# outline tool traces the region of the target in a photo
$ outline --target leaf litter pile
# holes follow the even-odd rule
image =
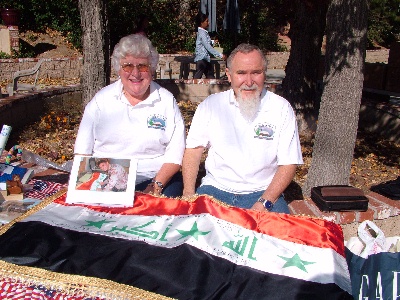
[[[66,110],[53,108],[48,110],[36,123],[27,126],[14,137],[15,141],[22,149],[26,149],[39,155],[51,161],[61,164],[73,158],[73,147],[83,110],[78,104]],[[377,184],[391,180],[395,180],[400,174],[399,162],[400,145],[384,139],[367,132],[359,131],[357,137],[353,161],[351,167],[350,184],[356,187],[361,188],[364,192],[368,192],[370,187]],[[285,193],[286,199],[290,201],[303,198],[301,191],[301,187],[306,179],[307,173],[311,163],[313,140],[307,142],[301,138],[302,151],[304,161],[304,165],[298,167],[294,180]],[[182,101],[178,103],[185,121],[186,131],[189,129],[197,104],[189,101]],[[200,174],[199,178],[204,175],[204,163],[200,167]],[[206,152],[203,156],[203,163],[206,156]]]

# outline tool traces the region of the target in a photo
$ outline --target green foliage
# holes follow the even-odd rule
[[[0,9],[3,8],[10,8],[19,9],[23,9],[23,4],[19,2],[21,1],[9,0],[2,0],[0,3]]]
[[[188,51],[186,52],[191,52],[193,53],[195,49],[196,43],[196,36],[193,32],[193,34],[187,37],[185,41],[183,46],[183,50]]]
[[[35,51],[33,49],[28,43],[20,42],[19,47],[19,51],[17,52],[14,51],[13,53],[13,57],[16,58],[26,58],[35,57],[36,55]]]
[[[160,53],[175,53],[182,50],[193,51],[194,49],[190,49],[193,42],[193,37],[191,34],[194,28],[194,16],[197,12],[198,0],[185,0],[188,2],[189,16],[181,16],[180,10],[182,0],[153,0],[138,2],[133,5],[131,0],[110,0],[108,4],[111,44],[111,49],[113,49],[116,43],[124,36],[132,33],[136,27],[136,23],[141,15],[145,15],[149,18],[148,36]]]
[[[12,56],[2,51],[0,51],[0,59],[7,59],[12,58]]]
[[[34,52],[26,51],[25,49],[21,49],[20,47],[20,51],[15,51],[13,48],[11,51],[11,55],[7,53],[0,51],[0,59],[7,59],[22,58],[26,58],[35,57],[35,53]]]
[[[386,47],[390,47],[391,43],[399,39],[400,29],[400,0],[370,0],[370,6],[368,20],[368,33],[367,31],[368,48],[372,48],[378,45]]]
[[[108,21],[110,28],[110,46],[112,50],[121,37],[132,33],[136,26],[136,22],[141,14],[147,15],[150,22],[148,30],[148,36],[160,53],[176,53],[180,51],[194,52],[196,38],[195,17],[199,10],[199,0],[149,0],[145,1],[123,0],[107,0]],[[216,0],[217,14],[217,36],[224,51],[227,55],[238,43],[247,42],[256,44],[266,51],[279,51],[286,50],[279,47],[277,43],[277,34],[282,26],[292,19],[293,15],[292,0],[238,0],[240,11],[241,33],[227,32],[223,31],[223,21],[227,0]],[[62,0],[54,1],[32,0],[1,0],[0,7],[9,7],[21,9],[20,31],[44,31],[48,28],[62,32],[67,39],[77,48],[81,49],[81,30],[78,0]],[[368,39],[369,48],[377,44],[387,47],[395,40],[399,38],[400,32],[400,0],[370,0]],[[32,55],[28,49],[21,49],[19,55]],[[184,16],[181,10],[184,3],[188,9]]]
[[[222,30],[226,4],[226,0],[217,2],[218,17],[219,15],[218,26],[221,30],[218,33],[221,44],[227,55],[231,52],[236,45],[243,42],[255,44],[265,51],[277,51],[284,50],[278,46],[277,34],[280,30],[281,26],[286,25],[287,21],[291,18],[292,13],[291,8],[291,0],[238,0],[239,8],[241,29],[240,33],[230,32],[226,32]],[[285,10],[281,8],[285,6]]]
[[[19,0],[12,0],[12,7],[20,9],[20,23],[19,27],[21,31],[25,31],[29,30],[43,32],[48,28],[62,32],[71,43],[77,48],[81,48],[81,36],[80,17],[77,0],[61,0],[53,1],[33,0],[29,1]],[[1,6],[10,5],[5,2]]]

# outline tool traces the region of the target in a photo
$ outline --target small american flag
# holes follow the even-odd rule
[[[17,281],[10,279],[11,280],[4,279],[0,286],[1,290],[0,295],[0,299],[26,300],[28,299],[39,300],[101,300],[106,298],[92,297],[86,297],[82,294],[78,295],[71,295],[71,293],[67,294],[60,291],[49,289],[41,285],[34,285]]]
[[[27,198],[41,199],[41,200],[46,198],[56,193],[62,189],[67,188],[68,184],[63,184],[47,181],[40,180],[36,179],[31,179],[28,184],[33,185],[33,189],[27,192],[23,195]]]

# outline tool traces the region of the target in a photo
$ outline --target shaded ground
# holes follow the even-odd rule
[[[400,174],[399,162],[400,145],[386,140],[377,135],[372,134],[361,130],[358,130],[350,177],[350,184],[361,189],[365,192],[369,191],[370,187],[386,181],[397,179]],[[303,199],[300,188],[305,180],[311,163],[313,143],[302,140],[301,143],[304,162],[304,165],[298,167],[294,181],[291,186],[291,188],[287,193],[288,200]]]

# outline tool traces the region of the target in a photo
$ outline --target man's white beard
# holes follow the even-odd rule
[[[248,97],[244,99],[242,97],[241,92],[240,90],[236,98],[236,99],[238,103],[240,111],[245,120],[249,122],[253,121],[256,117],[257,116],[260,105],[260,95],[255,95],[252,97]]]

